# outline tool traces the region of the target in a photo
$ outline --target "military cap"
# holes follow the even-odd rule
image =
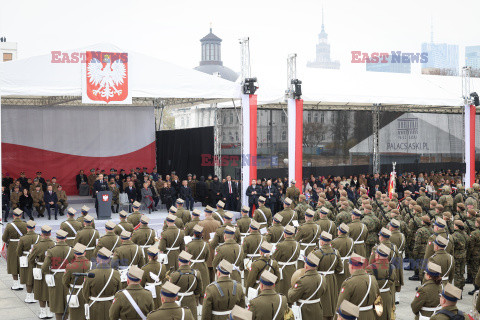
[[[34,228],[36,224],[36,222],[32,220],[28,220],[30,221],[27,221],[27,228]]]
[[[74,253],[78,255],[82,255],[85,252],[87,247],[84,245],[80,243],[77,243],[73,248]]]
[[[276,222],[281,223],[283,219],[283,216],[277,213],[278,214],[275,214],[273,218]]]
[[[390,238],[391,236],[391,231],[385,228],[382,228],[380,232],[379,231],[379,235],[386,238]]]
[[[341,223],[340,227],[339,225],[339,230],[343,233],[348,233],[349,231],[349,226],[344,223]]]
[[[51,232],[52,228],[51,227],[47,225],[43,225],[41,229],[42,233],[43,233],[47,234]]]
[[[388,206],[393,209],[397,207],[395,206],[397,206],[395,202],[391,201],[388,203]]]
[[[177,217],[174,215],[170,213],[170,214],[167,215],[166,220],[168,222],[174,223]]]
[[[461,299],[462,294],[462,290],[456,287],[452,284],[451,283],[447,283],[442,293],[442,296],[447,300],[454,302],[460,299]]]
[[[184,204],[184,200],[180,198],[179,197],[176,201],[176,203],[180,204]]]
[[[93,221],[94,219],[93,217],[87,214],[86,216],[85,214],[83,221],[89,223]]]
[[[315,213],[312,209],[308,209],[305,211],[305,215],[311,217],[313,217]]]
[[[104,247],[103,247],[97,252],[97,256],[102,259],[106,260],[113,256],[113,253],[111,251]]]
[[[452,217],[452,216],[451,212],[445,211],[447,212],[443,212],[443,214],[444,218],[446,218],[451,219]],[[447,219],[443,219],[446,220],[447,220]]]
[[[134,201],[132,205],[133,205],[134,208],[139,208],[141,205],[142,204],[137,201]]]
[[[143,214],[140,220],[141,223],[144,224],[148,224],[150,219],[148,216],[144,215]]]
[[[455,219],[454,224],[460,228],[464,228],[464,223],[460,220],[456,220]]]
[[[235,305],[230,314],[230,318],[228,319],[237,320],[252,320],[253,314],[252,312],[248,310],[237,305]]]
[[[68,207],[67,213],[71,215],[75,215],[77,211],[73,208],[71,206],[69,209]]]
[[[397,209],[393,209],[389,212],[396,214],[397,216],[399,214],[399,210]]]
[[[177,296],[181,288],[169,281],[168,281],[163,284],[161,290],[161,294],[166,297],[173,298]]]
[[[61,239],[65,239],[68,235],[69,234],[65,231],[60,229],[60,231],[59,229],[56,233],[56,238]]]
[[[467,213],[474,217],[476,216],[476,211],[473,209],[469,209],[468,208]]]
[[[394,219],[393,218],[390,222],[390,225],[395,228],[401,227],[400,226],[400,222],[398,220]]]
[[[302,193],[299,197],[299,199],[304,200],[306,200],[306,196],[303,194]]]
[[[305,263],[311,267],[317,267],[320,261],[320,259],[312,252],[306,257],[305,258]]]
[[[369,204],[365,204],[364,207],[364,209],[369,210],[373,210],[372,206]]]
[[[439,210],[440,211],[442,211],[444,209],[443,205],[439,204],[437,204],[435,208]]]
[[[196,216],[200,216],[201,215],[201,211],[197,209],[195,209],[192,211],[192,215]]]
[[[192,255],[185,251],[182,251],[179,255],[178,260],[183,263],[188,263],[192,259]]]
[[[322,231],[320,237],[321,240],[326,242],[330,242],[332,239],[332,235],[329,233],[325,231]]]
[[[228,211],[225,211],[224,214],[224,218],[231,220],[234,218],[234,214]]]
[[[260,223],[259,223],[255,220],[251,220],[250,224],[250,228],[254,230],[256,230],[260,229],[260,225],[261,227]]]
[[[352,303],[347,300],[343,300],[338,309],[337,312],[342,318],[349,320],[354,320],[359,317],[359,313],[360,311],[358,306]]]
[[[222,274],[226,274],[227,275],[232,273],[233,269],[233,267],[231,263],[224,259],[219,263],[219,264],[217,268]]]
[[[365,258],[353,252],[349,260],[349,263],[354,266],[360,266],[364,265],[367,261]]]
[[[261,195],[258,199],[259,202],[265,202],[266,200],[267,199],[262,196]]]
[[[285,225],[284,232],[284,233],[292,235],[295,234],[295,227],[291,226],[292,225],[287,225],[286,227]]]
[[[150,246],[147,250],[147,254],[151,256],[157,256],[159,252],[159,250],[157,246],[154,245]]]
[[[425,224],[429,225],[431,224],[431,220],[430,220],[429,216],[425,215],[421,217],[421,219]]]
[[[91,209],[87,206],[85,205],[81,207],[81,211],[83,212],[87,212]]]
[[[247,206],[242,206],[242,211],[245,212],[249,212],[250,208]]]
[[[13,210],[13,214],[16,216],[20,216],[23,212],[21,209],[17,208]]]
[[[131,236],[131,232],[124,230],[123,230],[120,235],[122,239],[129,239]]]
[[[272,273],[266,270],[262,272],[262,273],[260,276],[260,282],[267,286],[273,286],[276,282],[278,278],[277,276],[276,276]]]
[[[320,209],[320,213],[322,214],[326,214],[325,215],[331,212],[330,211],[329,209],[325,207],[321,207]]]
[[[271,253],[272,249],[273,249],[273,245],[265,241],[261,243],[260,251],[267,254]]]
[[[434,242],[436,245],[442,248],[445,248],[448,244],[448,240],[443,237],[444,236],[439,235],[435,238]]]
[[[204,210],[205,212],[209,213],[213,213],[214,211],[214,210],[211,206],[207,205]]]
[[[119,216],[122,217],[127,217],[128,215],[129,214],[125,211],[123,210],[119,212]]]
[[[435,207],[435,206],[438,204],[436,200],[431,200],[430,203],[430,205]]]
[[[288,205],[291,205],[292,204],[292,200],[290,198],[286,197],[284,200],[284,203]]]
[[[434,223],[437,227],[443,228],[447,225],[446,224],[445,220],[439,217],[438,216]]]
[[[111,230],[113,230],[115,228],[116,224],[112,221],[107,221],[105,224],[105,228]]]
[[[413,208],[414,211],[417,212],[422,212],[422,207],[418,205],[414,205]]]
[[[142,279],[144,272],[143,270],[134,265],[133,265],[129,267],[127,277],[132,281],[139,281]]]
[[[428,262],[428,263],[425,270],[429,275],[436,277],[440,276],[442,271],[441,270],[441,266],[432,262]]]
[[[235,234],[235,228],[234,228],[230,226],[226,226],[224,230],[224,233],[227,234],[231,234],[231,235]]]
[[[297,182],[295,180],[291,180],[291,183],[294,184]]]
[[[380,244],[377,248],[376,252],[381,256],[384,257],[388,257],[391,251],[392,250],[385,245],[384,244]]]
[[[169,212],[172,213],[176,213],[177,212],[177,208],[173,206],[172,205],[169,209]]]
[[[223,201],[219,200],[216,205],[219,207],[224,208],[225,204]],[[213,212],[213,207],[212,210]],[[207,207],[209,207],[208,205]]]
[[[460,202],[461,203],[457,203],[457,207],[463,209],[465,209],[465,204]]]
[[[361,211],[357,209],[353,209],[351,213],[353,215],[360,217],[362,215]]]
[[[203,231],[204,227],[203,227],[198,224],[194,226],[193,229],[194,233],[201,234]]]

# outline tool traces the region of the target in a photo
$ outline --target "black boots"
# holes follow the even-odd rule
[[[474,285],[474,289],[472,291],[468,292],[469,295],[473,295],[475,292],[475,291],[479,290],[479,287],[476,285]]]
[[[465,282],[465,284],[473,284],[473,278],[471,276],[467,276],[467,278]]]

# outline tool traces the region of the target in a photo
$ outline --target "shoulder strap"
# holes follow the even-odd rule
[[[263,211],[259,208],[257,210],[261,213],[265,221],[265,223],[268,223],[267,219]]]
[[[181,310],[182,312],[181,320],[184,320],[185,316],[185,310],[182,306]]]
[[[224,293],[217,281],[214,281],[213,283],[216,287],[219,292],[221,297],[224,297]]]
[[[22,238],[23,234],[19,229],[13,221],[12,223],[10,223],[15,229],[19,235],[20,238],[21,236]]]
[[[452,267],[453,263],[453,256],[450,255],[450,263],[449,267],[447,271],[443,276],[444,277],[448,275]]]
[[[67,221],[65,221],[65,224],[69,226],[69,227],[73,232],[76,236],[77,232],[73,226]]]
[[[193,276],[194,274],[194,278],[191,285],[190,286],[187,290],[187,291],[184,292],[184,294],[191,292],[190,291],[196,283],[197,279],[197,275],[196,270],[192,270],[194,271]],[[183,300],[184,296],[183,294],[179,300],[180,304],[182,300]],[[189,274],[193,274],[191,273],[186,273]]]
[[[72,248],[73,247],[69,247],[68,251],[66,256],[62,262],[59,266],[59,268],[66,262],[71,252]],[[57,273],[59,269],[56,269],[58,270],[54,272],[53,275],[53,276]]]
[[[234,263],[233,264],[233,265],[235,268],[240,258],[242,249],[240,246],[241,245],[238,245],[239,251],[238,255]]]
[[[223,225],[225,223],[224,220],[220,214],[216,211],[215,212],[215,213],[220,219]]]
[[[202,249],[198,256],[193,260],[199,260],[206,247],[206,244],[205,241]]]
[[[361,231],[359,235],[355,241],[355,242],[359,241],[359,240],[363,234],[364,228],[365,228],[365,224],[364,224],[361,222],[360,222],[362,226],[362,227]]]
[[[118,226],[124,231],[126,231],[124,227],[119,223]]]
[[[136,250],[133,258],[132,259],[132,260],[128,267],[129,268],[131,267],[137,255],[139,248],[138,244],[137,246],[136,244]]]
[[[311,300],[320,289],[323,283],[324,276],[320,275],[320,279],[321,279],[319,284],[317,288],[312,294],[311,296],[310,296],[306,299],[304,300],[308,301]],[[304,303],[302,303],[300,307],[300,308],[302,307]]]
[[[366,294],[362,300],[358,305],[360,307],[362,306],[365,301],[368,297],[370,292],[372,281],[370,274],[368,277],[369,278],[369,282]]]
[[[114,269],[112,269],[108,279],[104,286],[100,292],[95,299],[89,305],[90,308],[103,293],[108,286],[112,278],[114,271]]]
[[[88,247],[89,247],[94,238],[96,234],[96,229],[93,229],[93,233],[91,238],[87,245],[85,246]]]
[[[154,230],[150,229],[151,230],[148,238],[147,239],[147,240],[144,245],[145,246],[147,246],[150,239],[152,235],[153,231]]]
[[[128,291],[128,289],[126,289],[122,291],[129,301],[130,303],[133,307],[142,320],[146,320],[146,316],[144,314],[140,309],[138,305]]]
[[[117,236],[117,239],[111,250],[113,252],[117,245],[120,238],[121,237]]]
[[[34,244],[37,244],[39,240],[40,236],[38,235],[37,234],[37,238]]]
[[[280,311],[282,303],[282,298],[280,294],[278,295],[279,299],[279,304],[275,314],[272,319],[273,320],[275,320]]]

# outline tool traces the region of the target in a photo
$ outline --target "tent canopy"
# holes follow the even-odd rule
[[[65,51],[71,57],[73,53],[80,53],[88,51],[119,52],[128,52],[129,90],[133,99],[133,105],[145,105],[152,106],[152,99],[161,99],[165,105],[177,106],[226,101],[240,98],[240,85],[226,80],[191,69],[184,68],[137,52],[127,51],[110,44],[97,44],[80,49]],[[26,105],[78,105],[82,92],[82,76],[83,68],[82,63],[52,63],[52,54],[47,54],[0,64],[0,92],[3,104]],[[62,60],[62,55],[57,56]]]

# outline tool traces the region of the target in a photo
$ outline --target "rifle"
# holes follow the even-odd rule
[[[408,207],[409,206],[405,206],[405,207],[399,202],[399,205],[402,210],[405,208],[405,211],[409,214],[410,218],[412,219],[414,224],[417,229],[419,229],[420,228],[417,223],[414,216],[413,215]]]
[[[421,205],[423,211],[425,211],[425,212],[429,217],[432,221],[433,218],[429,211],[426,207],[422,205],[422,207]]]
[[[378,202],[379,201],[375,198],[377,197],[374,197],[374,200],[377,205],[377,206],[380,210],[383,216],[387,222],[390,222],[390,220],[387,216],[385,212],[381,206]]]

